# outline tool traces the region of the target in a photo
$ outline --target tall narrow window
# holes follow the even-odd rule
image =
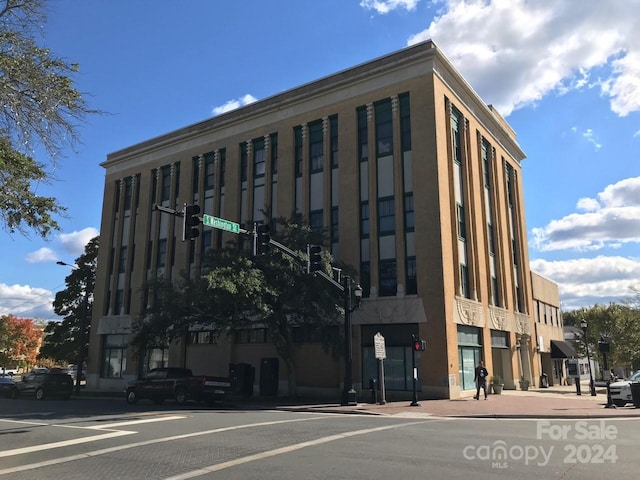
[[[278,173],[278,134],[271,134],[270,138],[270,142],[271,150],[270,148],[271,164],[271,174],[274,175]]]
[[[323,172],[324,158],[323,133],[323,126],[322,121],[317,121],[309,124],[309,136],[310,140],[309,147],[310,173]]]
[[[262,177],[265,175],[265,168],[266,154],[264,142],[264,139],[253,140],[253,174],[255,178]]]
[[[391,99],[375,103],[375,119],[376,139],[377,157],[391,155],[393,151],[393,131],[392,112]]]
[[[366,107],[361,107],[357,109],[358,125],[358,156],[361,162],[368,161],[368,139],[367,116]]]
[[[413,197],[413,193],[407,193],[404,197],[404,213],[405,231],[414,231],[414,214]]]
[[[395,233],[395,216],[394,197],[389,197],[387,198],[382,198],[378,200],[378,230],[380,235],[391,234]]]
[[[242,182],[246,181],[248,172],[247,171],[248,167],[247,142],[243,142],[240,146],[240,178]]]
[[[162,181],[161,192],[161,201],[164,202],[169,200],[170,196],[171,182],[170,184],[171,176],[171,170],[169,166],[164,166],[161,170]]]
[[[395,259],[390,259],[388,260],[381,260],[379,263],[380,287],[380,296],[394,296],[397,292],[397,267]]]
[[[410,111],[409,95],[410,94],[406,93],[399,96],[400,110],[400,118],[401,140],[401,148],[403,152],[409,151],[412,149],[411,138]]]
[[[331,243],[338,243],[339,239],[339,206],[333,206],[331,212]]]
[[[299,126],[294,128],[295,146],[295,173],[296,177],[302,177],[303,147],[302,127]]]
[[[334,115],[330,117],[330,138],[331,160],[331,164],[332,168],[338,167],[339,160],[338,137],[338,117]]]
[[[416,261],[416,257],[407,257],[406,262],[406,274],[407,278],[406,285],[406,294],[417,294],[417,280]]]
[[[127,211],[131,209],[132,191],[132,177],[127,177],[124,182],[125,183],[124,202],[124,210]]]
[[[360,223],[361,237],[366,238],[370,235],[369,221],[369,206],[368,202],[361,202],[360,209]]]

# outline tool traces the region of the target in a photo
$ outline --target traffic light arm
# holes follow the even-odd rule
[[[303,257],[297,253],[293,251],[284,245],[272,239],[271,238],[269,244],[274,247],[286,254],[295,259],[305,268],[307,264],[307,259]],[[323,271],[314,272],[323,278],[341,292],[344,292],[344,286],[328,275]]]

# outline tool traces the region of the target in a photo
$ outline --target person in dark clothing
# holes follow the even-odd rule
[[[484,392],[484,399],[487,400],[487,382],[488,372],[484,365],[484,361],[480,361],[478,365],[475,370],[475,375],[474,380],[476,383],[476,394],[473,398],[479,400],[480,390],[482,388]]]

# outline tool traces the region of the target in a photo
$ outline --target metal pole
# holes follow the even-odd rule
[[[345,329],[345,372],[342,399],[341,405],[345,406],[353,406],[357,405],[357,395],[353,385],[352,360],[352,337],[351,314],[351,277],[344,275],[343,280],[344,291],[343,289],[344,301],[345,319],[344,323]]]
[[[416,341],[416,337],[412,334],[412,342],[411,346],[412,354],[412,364],[413,386],[413,398],[410,406],[419,406],[417,395],[417,372],[415,360],[415,353],[414,342]]]
[[[586,350],[588,365],[590,380],[590,390],[591,396],[596,396],[595,386],[593,377],[591,364],[589,350],[587,332],[586,328],[584,329],[585,337],[585,342]]]

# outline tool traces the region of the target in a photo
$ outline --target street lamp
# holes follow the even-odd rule
[[[584,341],[585,345],[590,379],[590,390],[591,396],[596,396],[596,393],[592,370],[590,358],[588,341],[587,330],[587,322],[584,320],[582,320],[580,325],[584,333]]]
[[[85,286],[83,296],[82,310],[80,319],[79,348],[77,354],[76,377],[75,389],[74,394],[79,397],[83,366],[85,359],[85,352],[86,336],[85,334],[87,326],[89,301],[88,279],[85,279]],[[69,264],[62,261],[57,261],[56,264],[58,265],[70,267],[74,270],[80,270],[80,268],[76,265]]]
[[[344,274],[342,283],[343,289],[343,296],[345,316],[344,326],[345,328],[345,370],[342,400],[341,404],[344,406],[353,406],[357,405],[357,394],[353,386],[352,355],[352,334],[351,315],[355,309],[359,307],[363,291],[360,285],[356,284],[352,289],[352,279],[348,276]],[[352,306],[352,293],[356,300],[355,305]]]

